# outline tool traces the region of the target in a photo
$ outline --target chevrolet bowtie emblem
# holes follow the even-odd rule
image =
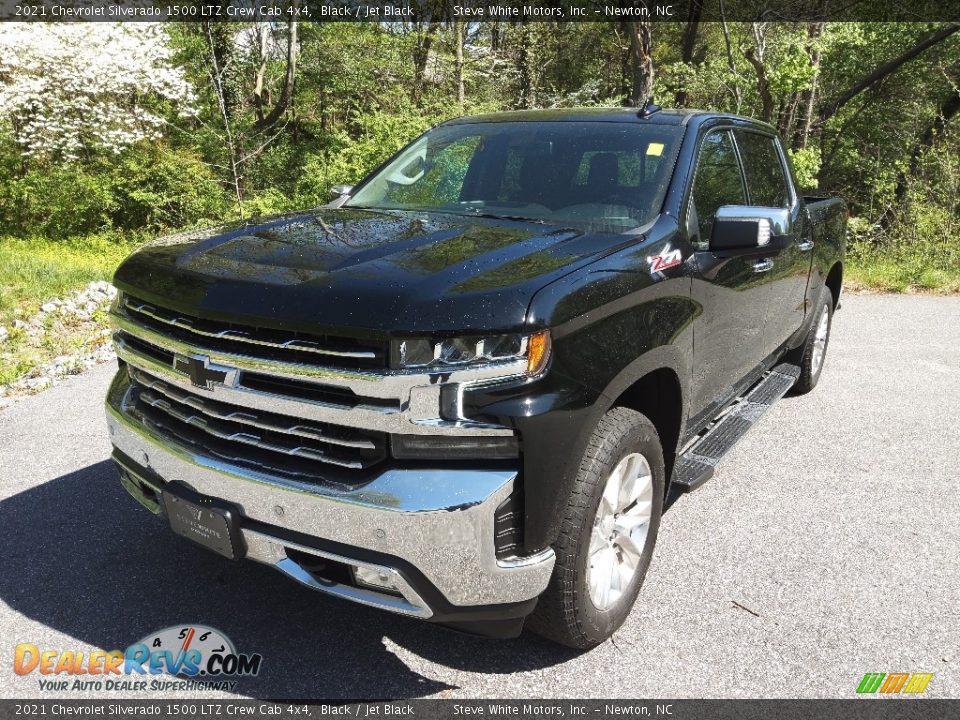
[[[231,368],[211,364],[208,357],[202,356],[193,356],[175,355],[173,363],[174,370],[189,377],[193,386],[209,390],[213,389],[214,383],[225,384]]]

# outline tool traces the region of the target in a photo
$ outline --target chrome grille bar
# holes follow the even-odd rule
[[[251,467],[263,473],[265,477],[279,476],[298,479],[305,487],[316,486],[319,481],[326,485],[340,486],[344,489],[350,488],[349,484],[330,479],[325,473],[321,476],[314,465],[308,462],[309,468],[295,467],[288,463],[282,465],[254,457],[249,451],[241,453],[232,451],[236,448],[226,443],[230,448],[230,452],[221,446],[215,446],[211,443],[200,445],[195,438],[189,436],[169,423],[159,422],[138,412],[136,416],[139,422],[158,437],[173,441],[182,447],[191,448],[204,455],[244,467]]]
[[[345,437],[339,437],[322,428],[279,415],[240,408],[202,398],[183,391],[136,369],[131,368],[130,375],[138,384],[182,405],[188,406],[210,418],[248,425],[261,429],[280,433],[304,437],[324,443],[359,449],[376,450],[376,445],[371,439],[353,439]]]
[[[149,406],[161,411],[185,424],[199,429],[208,434],[220,439],[256,447],[265,450],[353,469],[362,469],[365,465],[358,460],[346,460],[335,458],[320,450],[302,445],[293,445],[289,446],[265,440],[262,436],[247,432],[232,431],[215,422],[181,407],[145,389],[140,393],[139,400]]]
[[[296,338],[284,341],[273,341],[252,337],[249,332],[232,328],[215,330],[215,323],[170,312],[126,295],[123,301],[123,308],[133,314],[149,318],[157,322],[181,329],[193,334],[207,338],[227,340],[281,350],[290,350],[332,357],[376,360],[378,354],[371,350],[338,350],[321,346],[318,342]]]

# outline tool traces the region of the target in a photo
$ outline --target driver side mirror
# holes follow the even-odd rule
[[[710,251],[743,250],[763,248],[769,246],[772,240],[788,234],[790,222],[789,209],[732,205],[720,207],[717,211],[713,225],[709,245]]]
[[[326,207],[339,208],[350,199],[350,195],[353,189],[353,185],[343,184],[339,184],[331,187],[331,200]]]

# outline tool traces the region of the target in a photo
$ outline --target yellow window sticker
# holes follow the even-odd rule
[[[650,143],[647,148],[646,153],[649,156],[661,156],[664,149],[664,143]]]

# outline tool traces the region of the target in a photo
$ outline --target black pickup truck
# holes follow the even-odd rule
[[[112,312],[120,367],[107,398],[108,423],[122,483],[142,505],[167,517],[172,530],[230,558],[262,561],[317,591],[488,636],[515,637],[525,624],[560,643],[584,649],[608,639],[630,613],[651,559],[666,497],[709,480],[720,457],[785,392],[805,393],[817,385],[842,284],[846,212],[842,201],[798,196],[787,155],[771,126],[740,117],[706,112],[671,112],[654,108],[515,112],[457,119],[434,127],[324,208],[158,240],[135,253],[115,273],[119,296]]]

